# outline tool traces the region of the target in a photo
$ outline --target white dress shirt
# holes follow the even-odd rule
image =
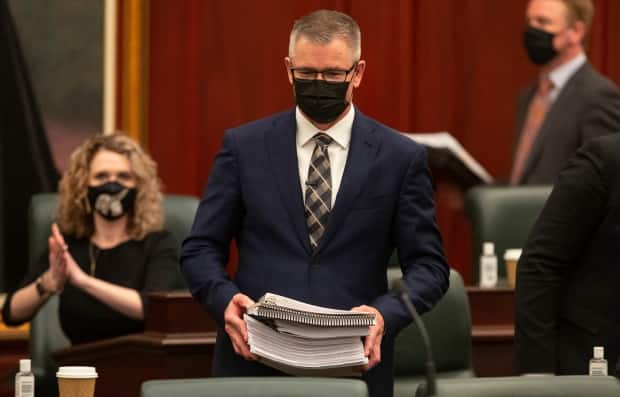
[[[334,207],[344,171],[348,154],[352,128],[355,112],[353,104],[344,117],[329,129],[322,131],[315,127],[303,114],[297,106],[296,111],[296,122],[297,126],[296,137],[296,146],[300,180],[303,195],[305,201],[306,185],[305,185],[308,175],[308,171],[312,154],[315,147],[315,143],[312,139],[317,133],[322,132],[330,136],[334,141],[328,146],[328,152],[330,163],[332,186],[332,208]]]
[[[553,83],[553,87],[549,94],[550,101],[553,103],[557,98],[561,91],[568,81],[587,60],[586,56],[582,52],[574,59],[558,67],[549,73],[549,78]]]

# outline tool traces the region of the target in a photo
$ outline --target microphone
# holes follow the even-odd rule
[[[426,388],[420,392],[420,388],[416,393],[416,397],[425,397],[436,396],[436,371],[429,337],[426,328],[424,324],[412,303],[408,289],[402,279],[398,279],[394,283],[393,291],[396,292],[408,311],[411,315],[421,335],[423,344],[426,351],[427,358],[426,365]]]

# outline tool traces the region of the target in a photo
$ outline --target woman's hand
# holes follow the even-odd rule
[[[62,235],[57,225],[53,223],[52,228],[52,238],[59,247],[63,248],[60,252],[62,262],[65,268],[66,279],[74,286],[81,287],[88,276],[78,265],[70,253]]]
[[[64,255],[64,259],[66,264],[68,279],[71,284],[79,288],[83,288],[84,284],[89,276],[81,269],[72,256],[67,250]]]
[[[52,233],[48,239],[49,257],[49,269],[42,277],[43,287],[47,290],[54,293],[62,291],[68,276],[65,258],[65,252],[67,252],[67,247],[59,231],[58,226],[54,223],[52,226]],[[56,237],[60,235],[60,240]]]
[[[64,265],[66,278],[71,284],[116,310],[128,316],[137,320],[144,320],[144,310],[140,294],[136,290],[118,285],[92,277],[83,271],[69,252],[66,244],[56,224],[52,225],[52,234],[51,239],[55,240],[52,244],[56,247],[56,251],[60,252],[62,260],[60,262]]]

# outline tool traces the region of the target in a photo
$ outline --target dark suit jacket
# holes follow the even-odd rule
[[[620,353],[620,134],[613,134],[589,141],[579,150],[559,176],[553,190],[532,231],[518,265],[515,326],[516,366],[517,372],[551,372],[559,374],[586,374],[594,345],[604,346],[610,374],[612,374]]]
[[[429,310],[441,297],[448,287],[448,268],[445,262],[435,218],[433,195],[425,149],[409,139],[356,111],[347,161],[341,185],[325,233],[315,254],[310,248],[296,154],[296,123],[294,109],[227,131],[222,147],[216,158],[190,236],[183,242],[182,267],[192,293],[222,327],[224,323],[223,313],[233,295],[240,291],[256,300],[266,292],[273,292],[314,304],[345,309],[364,304],[375,306],[383,314],[387,332],[382,364],[368,374],[370,389],[379,395],[391,395],[392,379],[391,345],[395,334],[411,320],[396,296],[387,292],[386,265],[394,248],[398,248],[399,259],[416,308],[422,312]],[[225,332],[219,332],[214,365],[215,375],[255,375],[267,370],[234,355]],[[229,245],[232,239],[236,240],[239,256],[238,269],[233,282],[224,270],[229,256]]]
[[[567,82],[549,110],[526,162],[520,184],[552,184],[559,172],[582,144],[589,139],[599,136],[620,131],[620,93],[614,83],[599,74],[587,61]],[[517,114],[515,151],[517,147],[530,102],[536,92],[536,85],[527,88],[519,98]]]

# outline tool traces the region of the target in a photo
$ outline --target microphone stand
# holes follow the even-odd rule
[[[394,289],[412,317],[421,335],[427,358],[426,365],[426,391],[419,397],[427,397],[436,396],[436,371],[429,337],[425,326],[412,303],[408,289],[402,280],[397,280],[394,284]]]

